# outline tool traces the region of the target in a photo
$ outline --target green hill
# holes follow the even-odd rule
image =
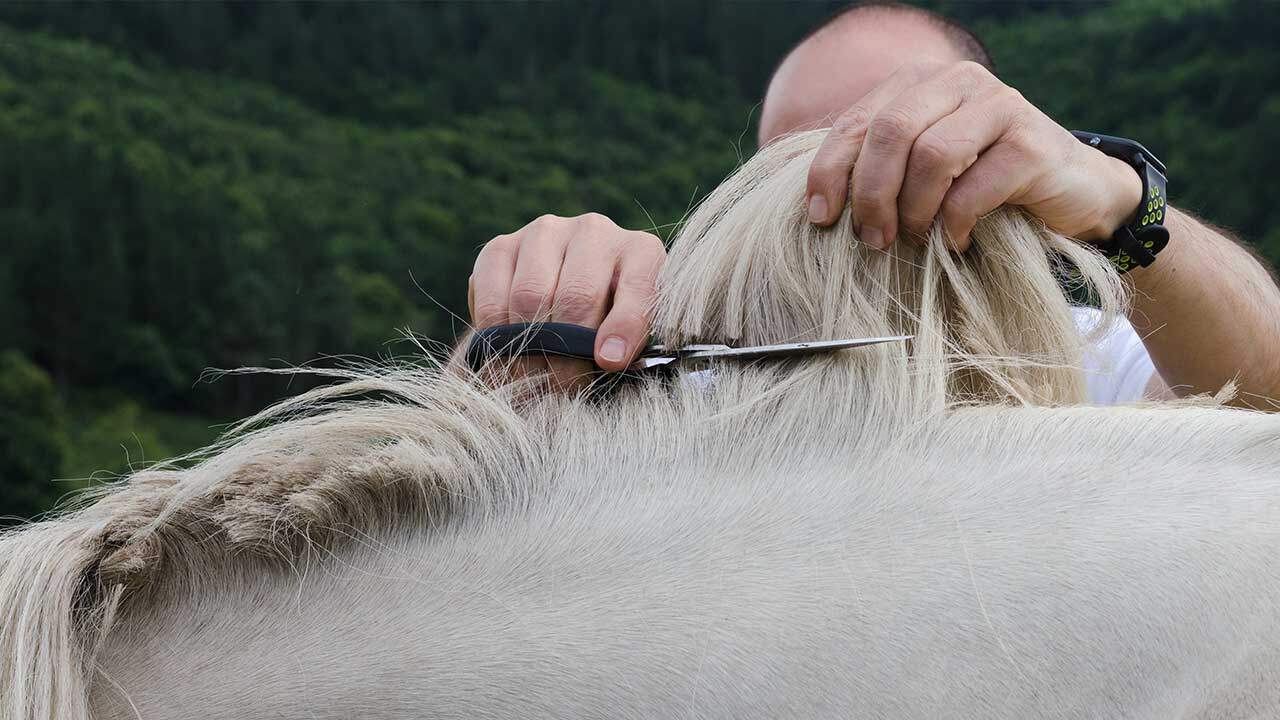
[[[347,4],[25,3],[0,4],[0,194],[0,352],[0,513],[35,513],[65,488],[46,481],[181,452],[212,438],[215,426],[302,387],[273,377],[234,377],[198,383],[204,369],[289,365],[414,352],[411,344],[387,344],[406,329],[446,344],[455,338],[474,252],[486,241],[543,213],[604,212],[625,226],[668,234],[687,208],[754,149],[754,105],[779,54],[840,3]],[[1273,260],[1280,259],[1280,186],[1269,165],[1280,151],[1280,14],[1243,1],[1042,4],[929,2],[976,26],[992,48],[1003,76],[1064,125],[1138,137],[1170,165],[1173,202],[1236,230]]]

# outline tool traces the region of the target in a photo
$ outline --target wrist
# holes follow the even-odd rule
[[[1127,275],[1139,292],[1137,298],[1149,300],[1163,295],[1166,286],[1173,281],[1180,268],[1195,268],[1195,261],[1183,257],[1190,252],[1195,252],[1194,248],[1189,247],[1191,238],[1186,228],[1187,219],[1171,206],[1167,206],[1165,224],[1170,234],[1170,243],[1160,254],[1157,261],[1146,267],[1134,267]],[[1186,278],[1180,278],[1185,283],[1190,281]]]
[[[1143,184],[1142,179],[1131,165],[1119,159],[1102,155],[1102,174],[1106,181],[1101,185],[1106,188],[1104,200],[1100,205],[1103,210],[1088,229],[1077,235],[1078,239],[1091,242],[1101,242],[1109,240],[1119,229],[1132,223],[1136,217],[1139,206],[1142,202]]]

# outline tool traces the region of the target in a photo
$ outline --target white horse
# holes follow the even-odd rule
[[[191,468],[144,471],[70,513],[0,539],[0,710],[5,720],[231,718],[1273,718],[1280,715],[1280,418],[1200,402],[1121,408],[1082,407],[1081,346],[1054,272],[1057,255],[1070,258],[1107,313],[1120,307],[1122,286],[1101,258],[1007,210],[977,227],[974,250],[959,259],[944,252],[936,229],[927,248],[900,243],[888,254],[858,244],[847,217],[832,230],[813,229],[803,218],[804,174],[821,132],[797,136],[765,150],[709,197],[680,232],[662,286],[657,328],[662,339],[761,342],[909,332],[915,341],[798,360],[716,365],[711,382],[643,377],[603,398],[530,395],[518,382],[494,388],[455,368],[383,370],[307,394],[255,417]]]

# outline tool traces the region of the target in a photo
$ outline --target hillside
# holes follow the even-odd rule
[[[754,106],[777,56],[839,3],[759,4],[742,14],[733,3],[670,4],[192,4],[6,3],[0,8],[0,231],[6,242],[0,268],[0,513],[31,515],[68,487],[47,482],[183,452],[214,437],[216,426],[303,386],[265,376],[198,382],[204,369],[291,365],[416,352],[410,343],[388,343],[407,330],[447,345],[456,335],[472,260],[479,245],[544,213],[605,212],[623,225],[667,235],[690,206],[754,149]],[[1280,17],[1252,2],[1129,0],[1112,4],[931,3],[974,25],[991,46],[1003,77],[1063,124],[1140,138],[1170,165],[1173,202],[1236,231],[1274,261],[1280,259],[1280,182],[1267,166],[1280,152]]]

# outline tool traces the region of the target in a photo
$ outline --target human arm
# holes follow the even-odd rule
[[[1153,265],[1129,272],[1135,289],[1131,321],[1142,336],[1158,372],[1178,395],[1216,391],[1227,381],[1235,379],[1239,389],[1234,404],[1268,410],[1280,410],[1275,401],[1280,400],[1280,288],[1262,261],[1219,230],[1186,213],[1171,207],[1166,223],[1172,239]]]
[[[809,175],[810,216],[820,226],[835,222],[848,199],[859,234],[871,246],[886,247],[898,237],[923,234],[938,216],[956,250],[965,250],[976,219],[1004,204],[1019,205],[1060,233],[1085,241],[1101,241],[1132,219],[1141,195],[1141,181],[1131,167],[1077,141],[1071,134],[977,63],[962,63],[919,63],[904,67],[839,117],[815,158]],[[1280,398],[1280,294],[1263,264],[1219,232],[1172,208],[1167,219],[1172,241],[1151,267],[1130,273],[1137,293],[1131,316],[1163,380],[1180,394],[1215,391],[1234,379],[1240,384],[1239,403],[1272,409],[1264,398]]]

